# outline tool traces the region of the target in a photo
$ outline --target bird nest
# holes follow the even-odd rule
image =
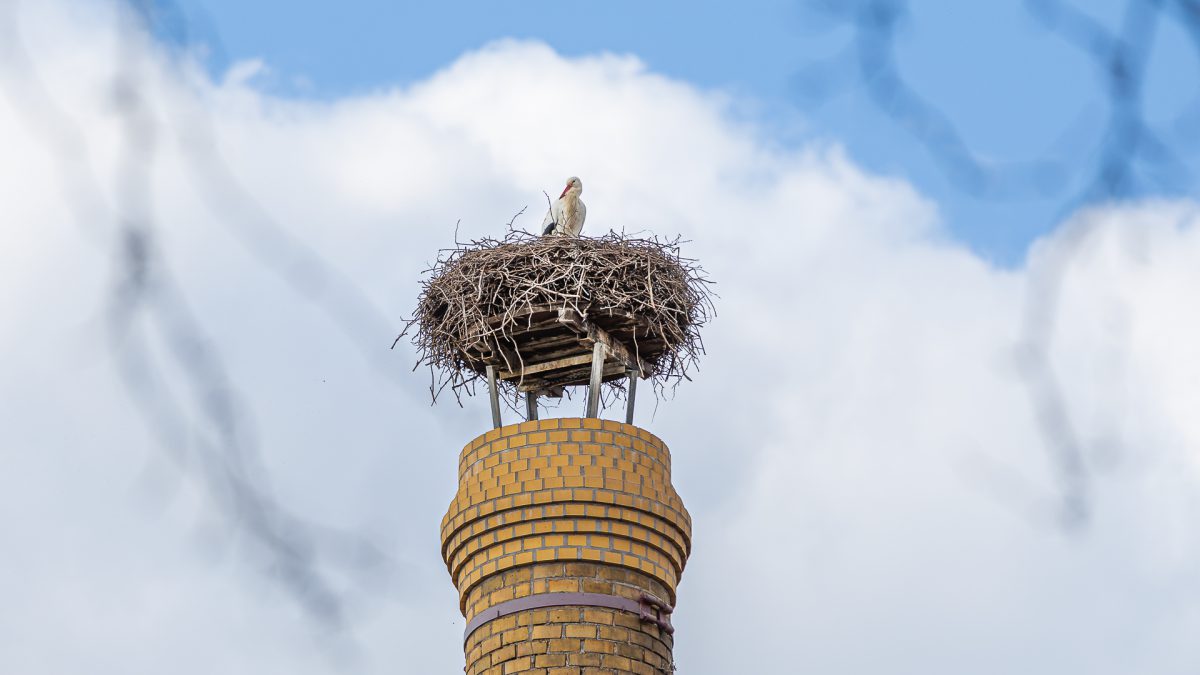
[[[478,381],[486,381],[488,365],[496,370],[501,390],[513,401],[518,391],[559,397],[566,387],[588,383],[593,349],[598,341],[604,344],[603,380],[609,392],[619,391],[630,371],[654,382],[656,392],[674,388],[695,369],[704,348],[699,330],[715,315],[711,285],[697,261],[681,256],[679,239],[640,238],[611,232],[596,238],[544,237],[511,230],[503,239],[483,238],[442,250],[436,262],[426,271],[416,312],[397,340],[409,333],[420,357],[417,365],[431,368],[433,400],[448,386],[461,403],[462,393],[473,394]]]

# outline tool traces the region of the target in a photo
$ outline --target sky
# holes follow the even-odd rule
[[[984,196],[961,183],[958,171],[937,161],[925,137],[904,123],[904,114],[875,99],[863,85],[852,31],[839,14],[820,11],[821,3],[791,1],[610,3],[512,2],[401,3],[371,0],[348,3],[240,2],[233,0],[181,0],[164,22],[164,37],[178,43],[206,45],[209,69],[218,74],[240,59],[262,59],[272,70],[262,84],[283,95],[322,99],[411,84],[436,73],[461,54],[502,38],[537,40],[572,58],[597,53],[634,54],[653,71],[735,99],[738,116],[763,129],[772,142],[795,149],[813,141],[836,141],[861,165],[881,175],[900,176],[937,201],[948,230],[982,256],[1007,266],[1020,262],[1034,238],[1052,229],[1088,189],[1108,120],[1107,85],[1096,63],[1065,37],[1060,22],[1046,21],[1025,2],[962,3],[931,0],[879,4],[900,6],[895,52],[897,70],[929,105],[952,119],[967,148],[986,166],[1025,166],[1038,160],[1057,161],[1062,171],[1050,176],[1034,175],[1037,184],[1013,195]],[[1200,112],[1200,75],[1193,38],[1168,14],[1156,28],[1146,63],[1141,105],[1147,120],[1193,172],[1195,123],[1183,124]],[[1169,180],[1148,180],[1132,188],[1137,193],[1196,196],[1194,182],[1172,172]],[[1127,2],[1096,0],[1081,4],[1095,20],[1112,31],[1122,26]]]
[[[674,483],[693,516],[694,544],[674,616],[678,672],[1175,675],[1200,664],[1200,417],[1200,308],[1200,203],[1165,188],[1082,204],[1067,197],[1003,208],[1021,224],[998,235],[988,208],[942,184],[922,151],[854,92],[819,110],[786,94],[797,62],[778,59],[793,16],[783,4],[737,15],[704,9],[635,21],[615,7],[582,45],[559,37],[572,18],[563,7],[514,5],[506,22],[432,14],[406,26],[381,3],[328,15],[206,3],[207,27],[184,39],[101,0],[53,0],[0,5],[0,238],[0,551],[0,673],[460,673],[462,616],[438,549],[437,526],[455,491],[457,451],[491,424],[483,400],[429,402],[428,381],[408,343],[388,349],[413,305],[425,265],[456,236],[496,235],[524,205],[516,227],[536,228],[541,194],[572,173],[584,178],[589,232],[638,228],[683,239],[717,284],[717,306],[700,371],[671,397],[641,400],[636,419],[672,449]],[[904,48],[988,152],[1014,147],[1003,122],[1053,134],[1020,105],[993,114],[983,91],[958,91],[952,42],[932,40],[954,17],[927,23],[918,5]],[[980,37],[1029,56],[1052,45],[1014,15]],[[1070,107],[1049,66],[1022,70]],[[547,414],[578,416],[578,398]],[[676,17],[683,37],[653,28]]]

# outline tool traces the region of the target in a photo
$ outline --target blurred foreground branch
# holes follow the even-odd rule
[[[252,417],[201,319],[191,311],[187,290],[173,277],[170,262],[158,246],[159,224],[155,204],[155,165],[163,137],[179,139],[182,155],[214,216],[250,248],[264,266],[285,278],[301,299],[319,306],[357,345],[368,358],[378,360],[381,374],[392,372],[384,361],[384,338],[394,330],[358,289],[313,251],[273,221],[235,179],[218,154],[210,120],[197,101],[167,96],[182,107],[167,118],[157,117],[148,103],[157,19],[170,18],[175,33],[187,29],[169,3],[142,0],[117,5],[116,69],[108,86],[114,111],[120,122],[120,147],[113,189],[91,169],[92,146],[97,143],[53,97],[23,41],[19,2],[0,2],[0,54],[5,64],[0,91],[55,160],[64,197],[82,234],[113,258],[116,276],[107,305],[108,346],[132,401],[163,450],[204,492],[260,570],[279,583],[313,616],[332,626],[344,626],[347,606],[379,589],[384,579],[396,575],[398,563],[361,535],[317,524],[297,515],[273,496],[252,424]]]
[[[1087,206],[1149,194],[1180,194],[1195,188],[1189,161],[1174,148],[1196,147],[1186,139],[1200,128],[1200,106],[1195,101],[1186,114],[1166,123],[1153,123],[1145,117],[1144,102],[1149,60],[1163,22],[1173,22],[1189,39],[1200,64],[1200,0],[1123,0],[1120,18],[1113,27],[1090,15],[1083,5],[1061,0],[1026,0],[1028,15],[1091,63],[1108,117],[1090,152],[1079,162],[1048,156],[1003,164],[986,159],[965,141],[952,117],[907,81],[898,61],[895,45],[900,25],[911,16],[907,0],[808,0],[806,6],[850,31],[849,46],[842,59],[816,65],[802,76],[802,81],[832,80],[846,66],[874,104],[920,144],[954,185],[977,198],[1006,200],[1046,196],[1061,202],[1058,220]],[[1091,516],[1090,477],[1093,471],[1089,446],[1081,439],[1071,414],[1072,406],[1058,380],[1052,355],[1064,280],[1093,231],[1083,224],[1063,229],[1061,252],[1032,273],[1026,297],[1017,361],[1059,486],[1055,522],[1069,530],[1084,526]],[[1014,45],[1012,62],[1022,59]]]

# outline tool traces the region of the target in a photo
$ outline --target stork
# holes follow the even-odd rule
[[[561,195],[551,206],[546,215],[542,224],[542,235],[560,235],[578,237],[583,227],[586,216],[586,207],[579,197],[582,191],[582,183],[578,177],[570,177]]]

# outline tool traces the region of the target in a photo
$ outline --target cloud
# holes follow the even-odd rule
[[[780,669],[779,651],[725,651],[722,641],[802,645],[788,660],[795,672],[1183,672],[1196,656],[1183,637],[1197,622],[1196,539],[1187,529],[1197,513],[1195,419],[1178,411],[1194,393],[1194,362],[1169,347],[1200,327],[1181,290],[1197,280],[1176,261],[1197,255],[1196,213],[1192,206],[1151,204],[1086,213],[1064,227],[1090,230],[1065,264],[1062,239],[1039,243],[1030,266],[1067,265],[1051,357],[1085,448],[1095,515],[1087,530],[1064,536],[1052,526],[1056,484],[1028,393],[1014,366],[1018,333],[1030,272],[1003,273],[931,246],[893,249],[886,263],[823,289],[837,300],[791,305],[821,332],[818,346],[796,350],[793,365],[771,372],[780,381],[754,416],[765,432],[737,452],[759,451],[732,507],[716,511],[707,550],[703,528],[681,594],[691,612],[680,615],[681,635],[695,635],[695,660],[716,672]]]
[[[590,230],[621,229],[683,235],[719,284],[719,317],[706,337],[710,352],[696,380],[638,417],[673,447],[676,482],[695,518],[696,548],[681,586],[676,657],[682,672],[972,673],[1183,673],[1200,659],[1200,550],[1196,538],[1200,315],[1189,290],[1200,286],[1200,237],[1194,203],[1160,202],[1105,206],[1078,214],[1033,249],[1021,269],[998,269],[947,236],[932,205],[901,180],[867,174],[828,139],[788,150],[732,113],[738,102],[650,72],[634,57],[603,54],[569,60],[534,42],[497,42],[410,86],[325,102],[283,100],[254,89],[259,61],[216,79],[145,41],[118,40],[106,5],[37,4],[19,14],[35,78],[16,60],[4,65],[0,171],[6,263],[0,267],[0,429],[4,430],[0,533],[6,560],[0,580],[0,668],[6,672],[452,672],[461,668],[461,618],[437,550],[436,525],[454,490],[455,454],[487,424],[486,405],[428,407],[425,373],[409,373],[412,351],[386,352],[426,262],[454,238],[498,231],[523,206],[518,226],[536,227],[547,190],[572,173],[585,178]],[[181,374],[173,371],[150,398],[183,405],[177,443],[166,450],[128,394],[129,354],[169,365],[171,338],[141,313],[121,341],[109,328],[122,271],[116,220],[133,212],[147,216],[171,276],[242,406],[236,433],[261,450],[260,476],[277,502],[301,518],[368,535],[394,559],[393,576],[350,593],[346,621],[333,628],[305,612],[247,530],[235,528],[203,471],[215,446]],[[1020,358],[1029,298],[1057,299],[1044,352],[1083,452],[1092,516],[1085,528],[1064,533],[1053,518],[1063,489]],[[133,51],[145,124],[154,130],[147,204],[127,191],[126,117],[112,97],[120,43]],[[334,564],[323,570],[336,590],[359,587]]]

